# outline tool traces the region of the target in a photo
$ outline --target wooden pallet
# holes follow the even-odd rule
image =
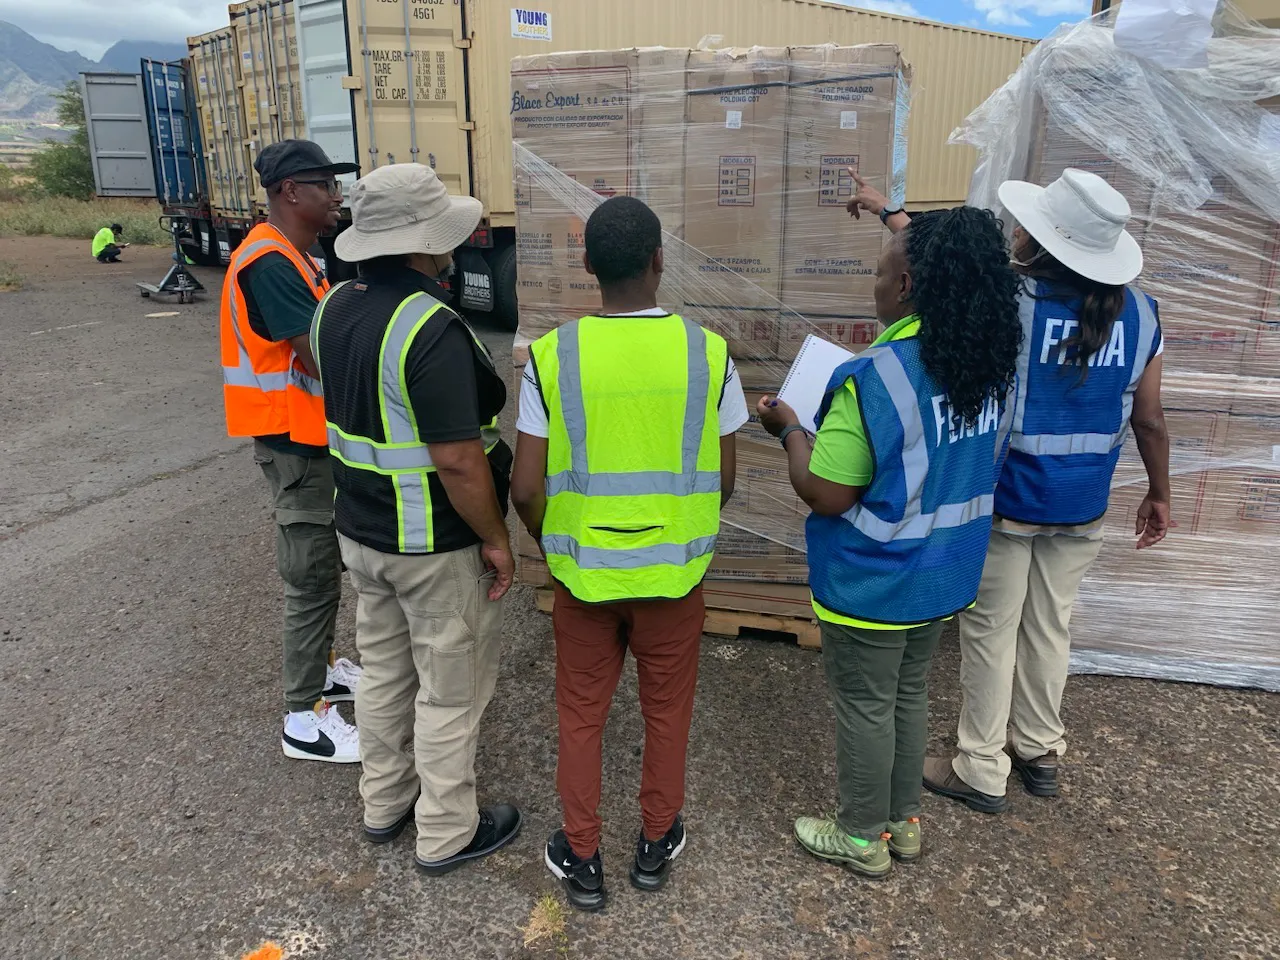
[[[739,637],[744,630],[789,635],[794,636],[801,647],[812,649],[821,649],[820,628],[815,620],[781,615],[773,615],[744,611],[712,608],[706,610],[704,633],[715,636]],[[535,591],[537,609],[544,613],[551,613],[554,605],[554,594],[550,588],[540,588]]]

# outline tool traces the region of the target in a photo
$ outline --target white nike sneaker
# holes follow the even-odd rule
[[[324,698],[331,703],[342,702],[353,702],[355,698],[355,692],[362,673],[361,668],[350,660],[346,658],[338,658],[332,666],[327,668],[326,686],[323,692]]]
[[[282,736],[282,748],[286,757],[335,763],[358,763],[360,759],[358,730],[342,718],[337,710],[322,699],[314,710],[288,713]]]

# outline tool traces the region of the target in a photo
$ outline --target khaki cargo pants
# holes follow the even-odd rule
[[[334,482],[329,456],[311,458],[279,452],[255,440],[255,461],[260,465],[273,496],[276,537],[277,568],[285,586],[285,612],[283,634],[283,671],[286,708],[292,712],[310,710],[323,694],[341,591],[341,559],[333,520]]]
[[[492,581],[477,546],[440,554],[414,555],[385,554],[340,535],[342,555],[358,593],[357,644],[363,670],[355,705],[362,765],[361,788],[366,825],[377,828],[389,826],[404,814],[416,797],[417,856],[429,862],[451,857],[469,844],[478,825],[475,766],[480,720],[496,686],[504,604],[489,601],[487,593]]]

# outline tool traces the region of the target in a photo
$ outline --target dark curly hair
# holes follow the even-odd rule
[[[953,409],[969,426],[975,423],[989,398],[1003,399],[1014,383],[1022,335],[1017,296],[1020,279],[1009,264],[1009,253],[1000,222],[991,211],[963,206],[915,215],[902,235],[913,286],[913,304],[920,319],[921,358],[926,369],[946,390]]]

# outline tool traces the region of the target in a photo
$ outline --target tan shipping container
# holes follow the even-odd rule
[[[246,127],[240,86],[239,55],[235,34],[230,26],[187,39],[192,81],[195,85],[197,112],[201,126],[210,193],[210,206],[219,215],[234,218],[248,218],[254,214],[254,193],[257,183],[248,164],[244,146]]]
[[[243,150],[249,170],[262,148],[285,139],[306,137],[307,128],[302,106],[302,91],[293,0],[249,0],[229,6],[229,16],[239,55],[239,78],[245,122]],[[254,177],[251,182],[259,214],[265,214],[266,194]]]
[[[509,69],[512,58],[566,51],[662,46],[696,48],[705,37],[715,46],[895,43],[916,69],[910,125],[909,203],[922,207],[960,203],[965,197],[975,157],[969,148],[946,146],[950,132],[1016,69],[1034,41],[808,0],[660,0],[642,6],[586,0],[523,0],[523,4],[472,0],[346,0],[352,77],[345,82],[354,97],[355,132],[363,170],[397,161],[431,162],[453,190],[481,198],[492,227],[514,227],[515,201],[512,176]],[[303,10],[320,6],[325,0],[299,0]]]

